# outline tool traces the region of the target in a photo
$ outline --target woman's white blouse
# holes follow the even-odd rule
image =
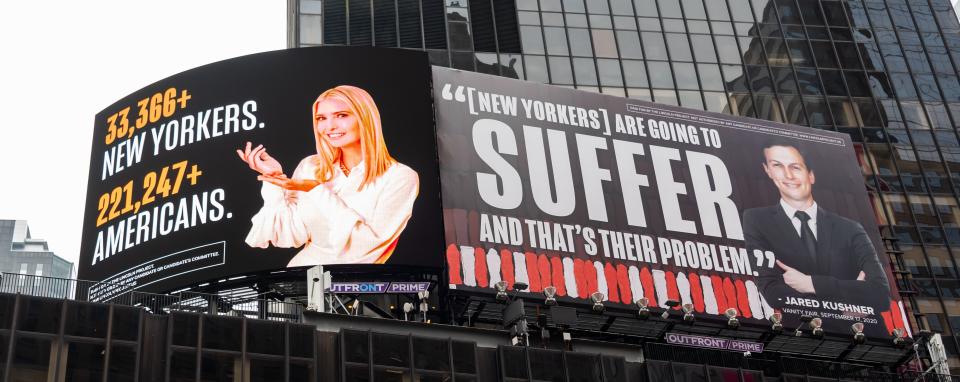
[[[418,194],[419,182],[417,173],[406,165],[396,163],[380,176],[361,190],[357,188],[363,180],[365,171],[364,162],[359,162],[347,177],[338,167],[332,180],[321,184],[306,192],[286,190],[264,181],[261,192],[265,204],[252,219],[252,227],[245,242],[252,247],[266,248],[271,244],[276,247],[305,247],[289,262],[288,267],[328,264],[368,263],[383,263],[389,258],[401,233],[410,219],[414,202]],[[292,179],[315,179],[315,165],[311,156],[301,161],[293,175]]]

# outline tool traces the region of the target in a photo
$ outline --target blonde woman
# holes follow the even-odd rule
[[[317,153],[302,160],[289,178],[284,174],[281,164],[269,155],[263,146],[249,143],[237,153],[249,167],[260,174],[264,205],[252,219],[252,227],[245,241],[252,247],[304,247],[289,263],[288,267],[328,264],[365,263],[385,263],[392,254],[400,235],[410,218],[419,187],[418,175],[415,171],[391,157],[384,141],[378,109],[370,95],[364,90],[354,86],[342,85],[323,92],[312,105],[313,129]]]

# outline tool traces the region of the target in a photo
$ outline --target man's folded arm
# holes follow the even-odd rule
[[[857,224],[848,244],[851,249],[850,256],[855,256],[860,269],[866,276],[865,280],[847,279],[840,279],[833,276],[812,276],[813,284],[819,298],[832,301],[871,306],[886,310],[890,300],[889,291],[889,286],[886,274],[879,261],[873,244],[861,225]]]

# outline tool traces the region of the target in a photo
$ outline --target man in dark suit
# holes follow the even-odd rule
[[[776,205],[745,210],[743,218],[744,234],[747,248],[751,253],[756,249],[773,252],[777,260],[775,268],[761,268],[757,283],[760,291],[771,307],[780,308],[792,297],[873,307],[875,315],[888,309],[890,300],[888,282],[871,240],[859,223],[827,211],[817,205],[812,190],[816,178],[813,170],[808,167],[801,152],[795,147],[787,144],[773,144],[765,147],[763,169],[780,192],[780,201]]]

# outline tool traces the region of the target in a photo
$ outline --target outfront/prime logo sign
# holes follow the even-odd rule
[[[430,286],[430,282],[336,282],[331,284],[329,291],[330,293],[361,294],[394,293],[398,294],[407,293],[415,293],[429,290]]]

